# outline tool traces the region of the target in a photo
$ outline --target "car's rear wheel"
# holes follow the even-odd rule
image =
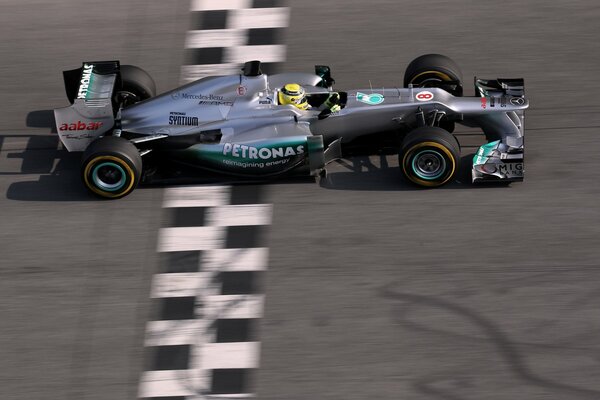
[[[109,136],[99,138],[90,144],[83,155],[81,169],[82,179],[86,188],[96,195],[109,199],[121,198],[132,192],[137,186],[141,178],[142,160],[139,152],[135,145],[122,137]]]
[[[441,87],[455,96],[462,96],[463,92],[462,85],[462,73],[456,63],[448,57],[440,54],[427,54],[414,59],[408,66],[405,71],[404,80],[404,88],[411,84],[415,87],[429,88],[436,87]]]
[[[441,186],[453,180],[458,172],[460,159],[460,147],[455,137],[444,129],[437,127],[420,127],[407,134],[403,141],[400,156],[400,165],[404,174],[412,183],[424,187],[436,187]]]
[[[130,65],[120,65],[120,71],[122,86],[114,92],[113,98],[116,104],[123,107],[126,107],[155,96],[156,94],[156,86],[154,81],[150,75],[144,70],[136,66]]]

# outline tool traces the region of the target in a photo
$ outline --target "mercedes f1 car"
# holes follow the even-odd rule
[[[267,76],[261,73],[259,61],[247,62],[239,75],[206,77],[157,96],[154,81],[144,70],[115,61],[85,62],[80,68],[63,72],[67,95],[71,105],[54,111],[58,134],[66,150],[83,152],[81,173],[84,184],[92,192],[104,198],[120,198],[130,193],[145,179],[146,161],[150,155],[167,161],[239,176],[265,177],[297,172],[315,176],[324,172],[326,164],[342,156],[342,144],[375,133],[400,135],[397,147],[402,173],[414,184],[425,187],[440,186],[455,179],[460,159],[460,145],[452,133],[456,123],[482,129],[488,142],[475,153],[471,170],[473,182],[497,181],[504,182],[521,181],[523,177],[523,113],[528,106],[523,79],[475,79],[476,97],[463,96],[462,75],[456,64],[449,58],[436,54],[428,54],[413,60],[406,69],[403,88],[367,89],[334,92],[330,68],[316,65],[315,73],[286,73]],[[292,82],[302,86],[310,107],[304,110],[278,101],[278,92],[285,85]],[[335,109],[321,106],[332,98],[337,102]]]

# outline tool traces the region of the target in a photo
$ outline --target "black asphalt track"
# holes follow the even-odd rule
[[[492,3],[467,0],[404,2],[390,0],[327,2],[294,2],[288,38],[288,70],[311,70],[314,64],[330,64],[339,89],[399,86],[405,65],[421,53],[441,52],[460,63],[467,83],[473,77],[524,77],[532,106],[526,115],[526,181],[506,187],[475,187],[461,181],[437,190],[417,190],[400,180],[394,157],[347,160],[333,166],[327,180],[266,185],[266,198],[275,205],[270,237],[271,259],[267,276],[266,314],[260,334],[262,349],[257,391],[259,399],[596,399],[600,397],[599,226],[600,107],[595,98],[600,89],[598,77],[600,8],[592,1],[509,1]],[[2,399],[43,398],[80,399],[135,398],[142,363],[143,326],[148,317],[150,275],[156,270],[156,232],[161,223],[162,187],[143,188],[118,202],[95,201],[79,185],[77,156],[64,154],[51,134],[49,109],[66,104],[59,71],[78,65],[81,60],[115,58],[148,68],[163,91],[177,85],[189,2],[105,1],[24,2],[7,0],[0,7],[0,101],[3,109],[0,125],[0,275],[0,335]],[[481,139],[473,130],[460,130],[461,143],[474,146]],[[467,163],[475,147],[462,148]]]

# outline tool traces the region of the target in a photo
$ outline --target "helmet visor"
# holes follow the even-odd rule
[[[305,102],[306,102],[306,96],[299,96],[295,97],[289,97],[291,103],[296,104],[301,104]]]

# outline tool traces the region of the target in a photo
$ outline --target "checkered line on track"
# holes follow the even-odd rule
[[[258,60],[262,61],[262,72],[269,74],[277,72],[285,60],[286,47],[283,42],[285,30],[289,25],[290,9],[283,0],[193,0],[191,4],[191,29],[187,33],[185,45],[186,51],[185,62],[182,68],[182,82],[189,82],[210,75],[220,75],[237,74],[245,61]]]
[[[140,382],[139,398],[146,399],[194,400],[218,398],[245,398],[253,396],[252,378],[258,366],[259,346],[257,327],[262,316],[264,297],[261,285],[268,261],[268,250],[265,246],[266,230],[271,222],[271,204],[261,204],[260,186],[198,186],[166,189],[163,206],[169,219],[159,233],[158,249],[161,258],[160,269],[153,279],[151,291],[154,317],[147,323],[145,341],[147,360]]]

